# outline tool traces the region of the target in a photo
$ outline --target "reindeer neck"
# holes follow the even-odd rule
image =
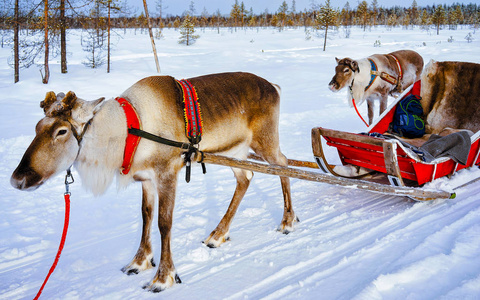
[[[370,65],[367,59],[362,59],[357,61],[359,70],[355,72],[355,75],[349,87],[349,91],[348,93],[349,97],[349,101],[355,99],[357,105],[360,105],[364,101],[366,97],[365,88],[368,84],[370,79]]]
[[[126,129],[125,117],[122,110],[116,101],[112,100],[107,100],[102,106],[91,121],[88,130],[84,133],[78,157],[75,162],[75,166],[78,171],[84,186],[95,194],[101,194],[108,188],[119,169],[122,163],[124,147],[125,147]]]

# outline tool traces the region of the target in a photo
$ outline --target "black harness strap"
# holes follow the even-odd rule
[[[206,168],[203,162],[203,152],[199,150],[192,144],[179,142],[167,139],[136,128],[129,128],[127,133],[134,135],[162,144],[186,150],[184,153],[185,157],[184,158],[186,166],[186,180],[187,184],[190,180],[191,168],[191,156],[195,153],[200,153],[202,158],[199,162],[202,166],[202,170],[204,175],[206,172]]]

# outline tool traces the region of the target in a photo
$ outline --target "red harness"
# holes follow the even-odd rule
[[[124,156],[121,173],[125,175],[129,173],[131,165],[132,164],[134,155],[141,137],[128,133],[126,140],[125,148],[124,152]],[[127,127],[129,129],[131,128],[142,129],[141,123],[137,113],[135,109],[130,102],[123,98],[117,97],[115,100],[118,102],[125,112]]]
[[[200,143],[203,125],[197,93],[193,85],[187,80],[176,81],[181,86],[182,90],[183,101],[185,106],[184,110],[185,124],[185,133],[187,137],[192,145]],[[124,111],[126,118],[128,134],[126,140],[121,173],[125,175],[129,173],[133,160],[134,155],[138,146],[141,136],[131,133],[132,131],[143,131],[139,117],[135,109],[130,102],[123,98],[118,97],[115,99],[120,105]],[[190,156],[193,150],[188,147],[189,154],[186,157],[187,172],[189,171],[190,161]],[[172,146],[172,141],[166,143]],[[189,180],[189,175],[187,175],[187,183]],[[162,139],[164,144],[167,139]],[[202,165],[205,174],[204,165]]]
[[[182,80],[176,80],[179,85],[181,86],[182,90],[184,106],[185,106],[184,110],[185,126],[185,133],[187,137],[192,144],[198,144],[201,139],[203,124],[201,115],[200,104],[198,101],[198,96],[195,88],[188,80],[184,79]]]

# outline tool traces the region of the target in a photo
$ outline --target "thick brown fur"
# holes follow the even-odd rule
[[[375,54],[363,59],[358,60],[354,60],[350,58],[336,59],[337,63],[335,70],[335,74],[329,84],[330,90],[336,92],[348,86],[352,91],[348,93],[350,105],[352,105],[352,99],[355,99],[356,103],[359,107],[366,99],[368,107],[368,112],[369,124],[372,124],[374,115],[374,100],[380,100],[380,115],[387,108],[388,100],[388,95],[393,95],[401,93],[407,87],[419,79],[423,68],[423,59],[417,52],[409,50],[401,50],[386,54]],[[364,89],[369,85],[371,78],[371,65],[368,59],[372,60],[376,63],[378,72],[384,72],[398,79],[400,74],[396,61],[392,55],[398,59],[403,73],[402,79],[395,85],[384,80],[377,76],[372,85],[366,90]]]
[[[122,108],[115,100],[86,101],[76,97],[74,93],[69,92],[66,96],[62,94],[57,95],[57,101],[50,92],[42,103],[46,116],[37,125],[37,135],[25,153],[19,165],[12,175],[11,182],[14,187],[25,190],[36,188],[52,176],[66,169],[74,163],[85,187],[97,194],[103,193],[116,175],[121,185],[137,180],[142,183],[142,206],[143,228],[140,245],[132,261],[121,270],[128,274],[135,274],[154,266],[150,234],[156,200],[159,208],[158,225],[161,236],[161,259],[153,280],[145,288],[157,292],[180,282],[173,263],[170,246],[172,219],[178,173],[184,164],[182,150],[141,138],[129,175],[120,175],[127,132],[126,121]],[[264,79],[249,73],[222,73],[188,79],[197,89],[203,120],[203,135],[199,147],[201,151],[224,154],[240,159],[246,159],[250,148],[269,163],[287,166],[287,158],[280,152],[278,130],[280,98],[278,88]],[[121,96],[131,102],[136,109],[145,131],[170,139],[182,142],[188,142],[185,136],[184,111],[180,87],[171,76],[153,76],[141,80],[125,91]],[[217,247],[229,239],[229,227],[253,176],[252,172],[239,169],[233,169],[237,184],[233,197],[225,215],[204,243],[210,247]],[[284,200],[284,214],[278,230],[284,233],[292,231],[297,219],[292,207],[289,178],[280,177]],[[75,133],[83,133],[79,139]]]
[[[475,132],[480,131],[480,64],[465,62],[450,61],[438,62],[432,60],[427,65],[422,75],[421,101],[427,123],[427,132],[437,134],[446,128],[465,129]]]

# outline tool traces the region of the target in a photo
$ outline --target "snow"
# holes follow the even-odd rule
[[[141,231],[141,187],[135,183],[120,192],[112,185],[103,196],[94,197],[83,190],[77,174],[73,172],[76,181],[71,187],[72,197],[70,227],[62,256],[42,295],[42,299],[149,299],[161,297],[173,299],[480,299],[480,182],[457,190],[457,199],[415,202],[404,197],[389,196],[326,184],[291,179],[294,208],[301,221],[293,232],[285,236],[276,231],[284,210],[279,178],[257,172],[230,228],[230,241],[215,249],[210,249],[201,243],[215,227],[225,212],[234,190],[235,180],[229,168],[207,165],[207,175],[202,175],[199,167],[194,168],[190,184],[179,179],[172,237],[173,258],[182,283],[159,294],[148,293],[141,287],[152,278],[156,270],[150,269],[138,275],[127,276],[119,270],[133,258],[139,244]],[[318,126],[356,132],[366,128],[347,103],[346,91],[333,94],[327,87],[333,73],[336,57],[362,58],[374,53],[386,53],[401,49],[413,49],[422,55],[426,63],[430,60],[459,60],[479,63],[480,37],[469,43],[463,38],[473,30],[466,28],[453,31],[442,30],[438,36],[432,31],[377,28],[365,31],[354,27],[348,40],[342,30],[331,34],[324,53],[321,36],[306,41],[303,28],[291,29],[281,32],[271,29],[205,31],[195,45],[188,47],[177,44],[179,32],[165,29],[163,39],[156,41],[162,73],[181,78],[226,71],[246,71],[255,73],[282,87],[280,134],[282,151],[290,158],[312,160],[310,133],[312,127]],[[10,187],[9,178],[33,137],[35,124],[43,116],[39,104],[47,91],[74,91],[80,98],[93,100],[102,97],[115,97],[139,79],[156,73],[148,35],[130,31],[121,36],[113,50],[111,73],[107,75],[105,68],[89,69],[82,64],[85,54],[81,49],[78,30],[69,33],[68,74],[60,74],[59,57],[51,60],[51,79],[49,85],[43,85],[37,67],[21,71],[19,83],[13,85],[13,70],[4,63],[0,66],[0,129],[0,208],[0,299],[33,299],[54,260],[63,227],[64,209],[64,174],[57,176],[34,192],[22,192]],[[429,187],[446,189],[480,175],[476,169],[462,171],[450,180],[440,178]],[[152,238],[157,263],[159,259],[159,229],[154,228]],[[0,58],[5,62],[11,54],[10,48],[2,48]],[[333,162],[338,161],[335,151],[327,148],[326,155]],[[381,48],[373,47],[376,40],[381,40]],[[359,108],[366,116],[366,106]]]

